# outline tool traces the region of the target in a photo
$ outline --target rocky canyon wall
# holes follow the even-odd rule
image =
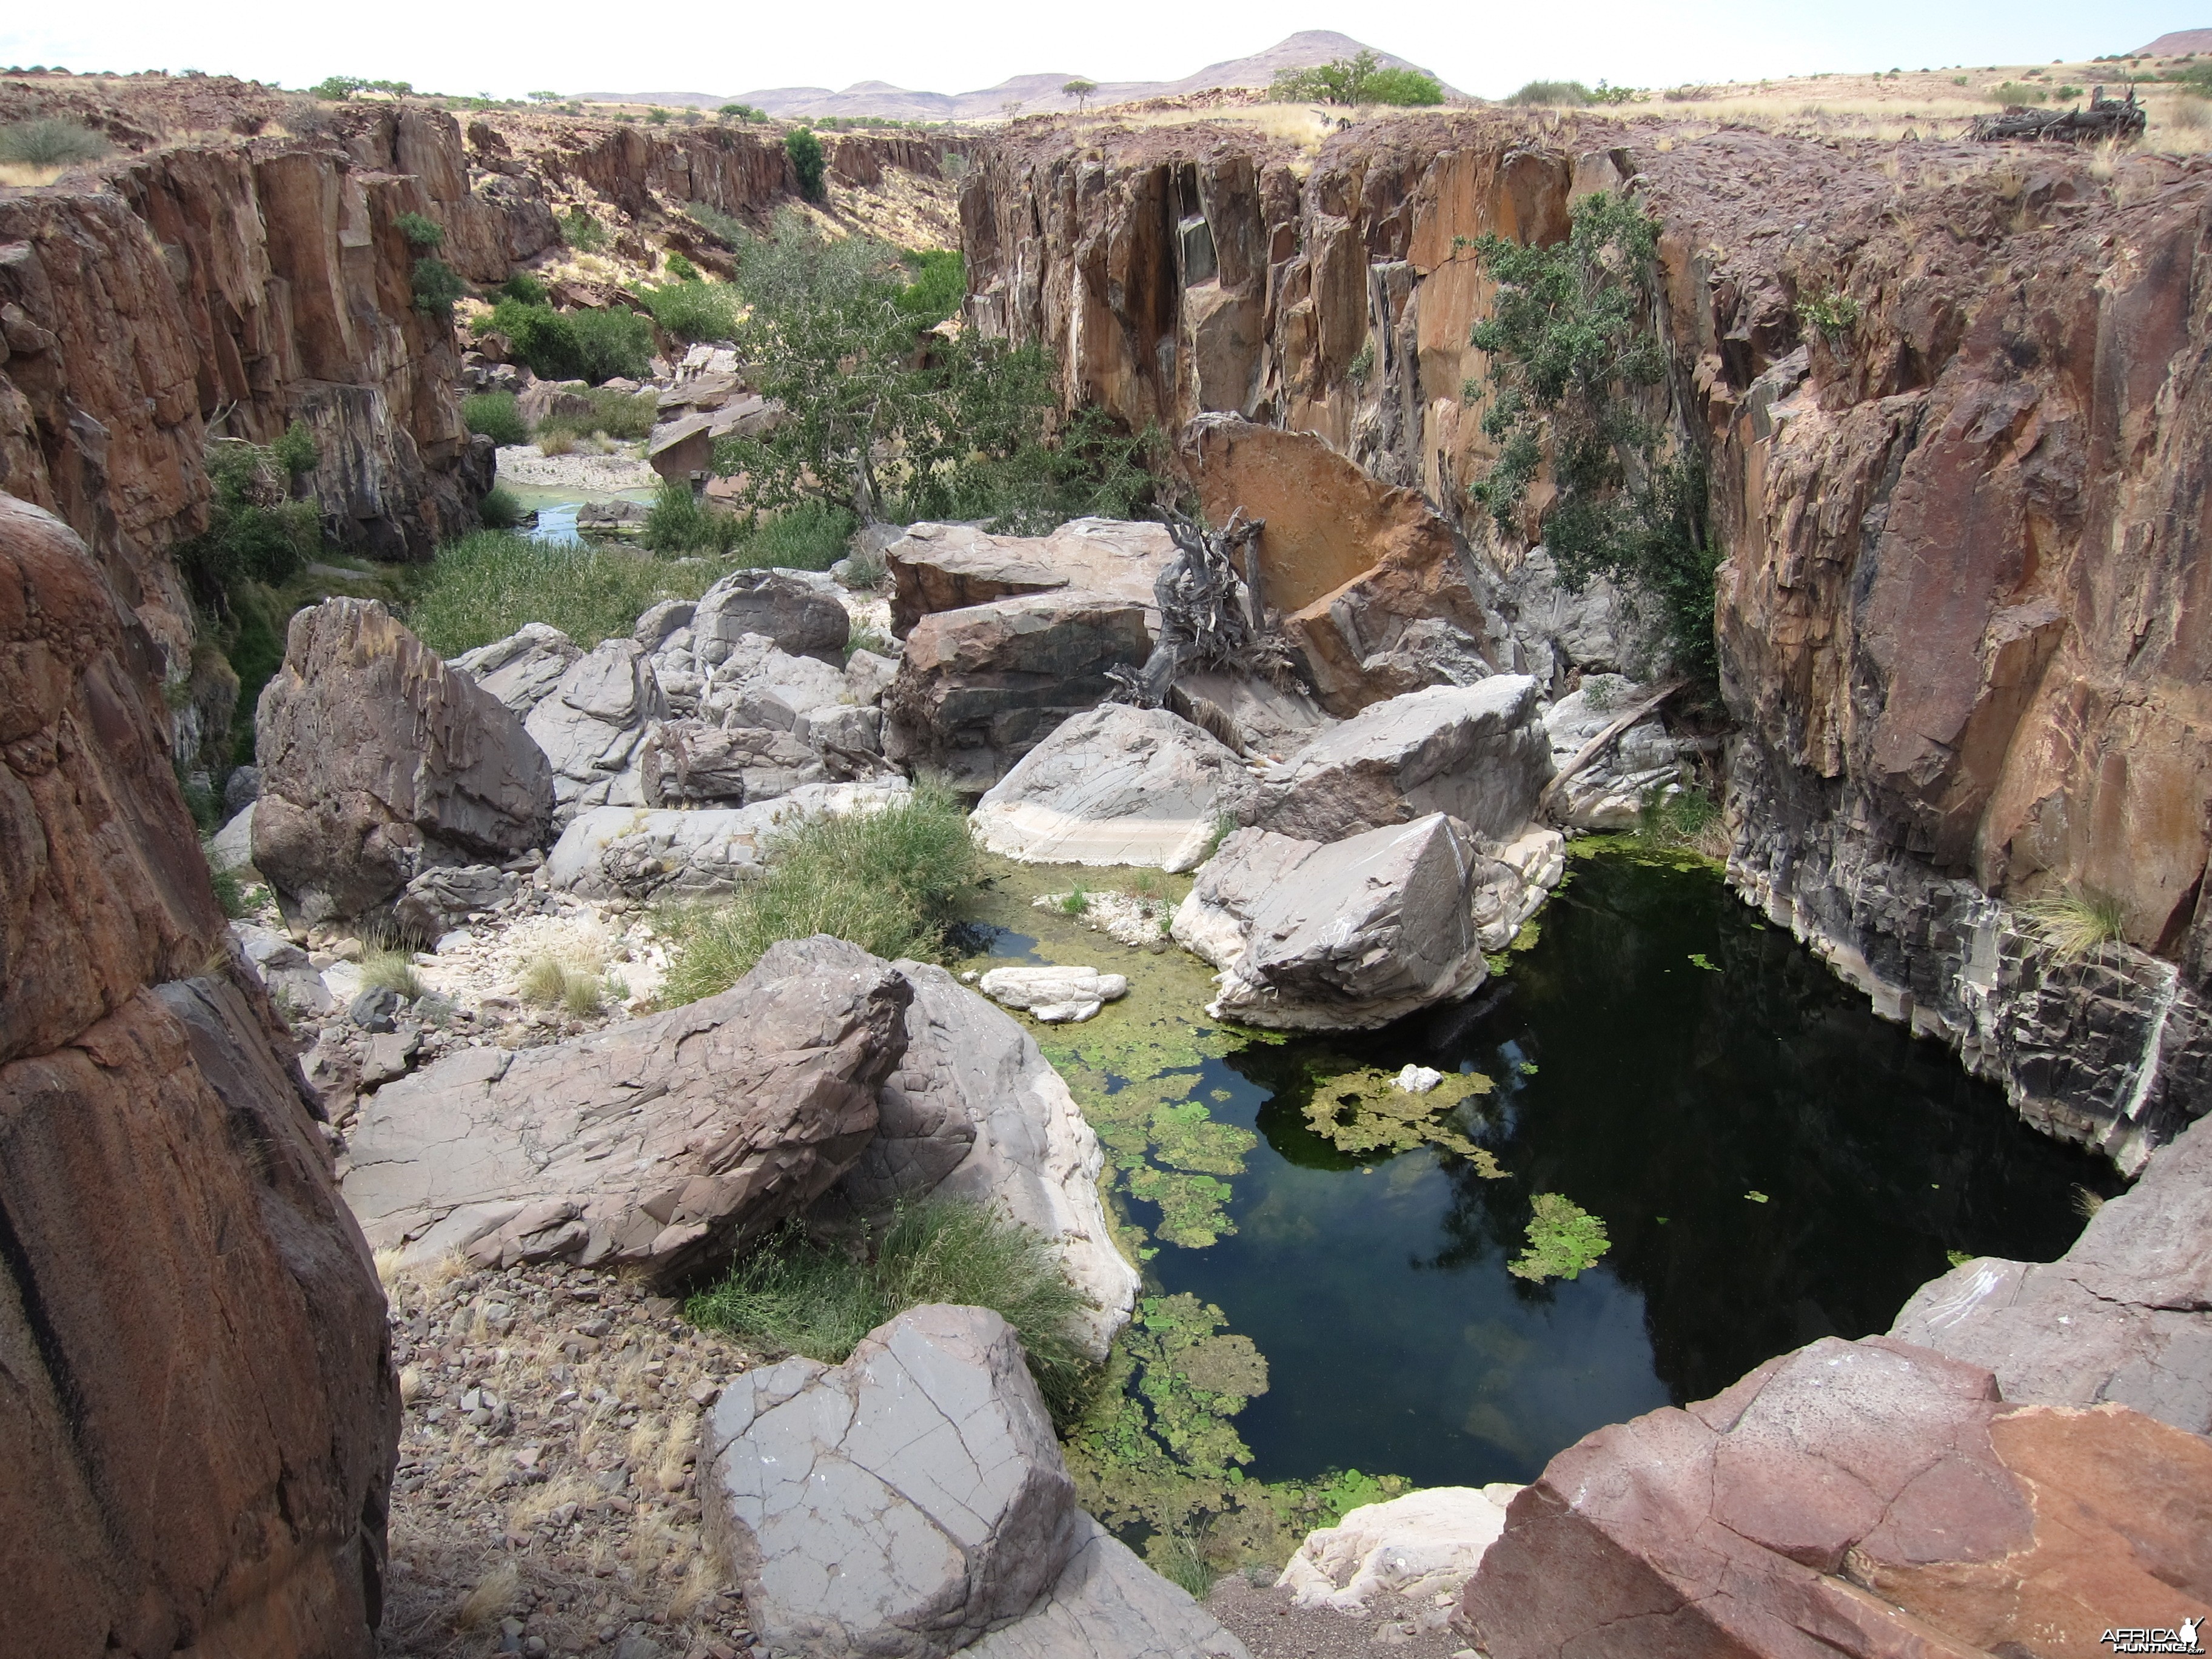
[[[974,320],[990,331],[1044,342],[1059,357],[1068,396],[1176,434],[1208,412],[1314,434],[1385,482],[1417,488],[1462,537],[1473,581],[1510,594],[1533,556],[1470,498],[1495,452],[1479,426],[1484,358],[1468,341],[1492,295],[1475,239],[1557,240],[1580,193],[1629,190],[1662,223],[1657,328],[1670,353],[1665,412],[1681,442],[1707,458],[1720,571],[1717,630],[1729,716],[1729,879],[1899,1018],[1949,1042],[2047,1128],[2101,1146],[2129,1169],[2212,1103],[2212,903],[2203,890],[2212,834],[2212,703],[2208,704],[2206,259],[2212,164],[1927,142],[1893,144],[1663,122],[1439,113],[1364,124],[1312,154],[1226,122],[1166,129],[1017,129],[983,154],[962,196]],[[2024,902],[2112,899],[2124,939],[2062,962]],[[1834,296],[1826,332],[1803,321],[1802,302]]]
[[[365,1242],[337,1195],[327,1151],[281,1022],[230,941],[166,754],[156,652],[76,536],[46,512],[0,495],[0,1624],[9,1652],[50,1656],[367,1656],[374,1651],[399,1404],[380,1290]]]

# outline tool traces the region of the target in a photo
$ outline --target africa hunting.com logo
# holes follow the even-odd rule
[[[2168,1654],[2200,1655],[2205,1651],[2198,1638],[2204,1620],[2195,1617],[2184,1619],[2175,1629],[2139,1628],[2107,1629],[2100,1640],[2116,1655]]]

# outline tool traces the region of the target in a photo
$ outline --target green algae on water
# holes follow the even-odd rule
[[[1526,1229],[1527,1248],[1507,1268],[1515,1277],[1539,1283],[1553,1278],[1575,1279],[1604,1255],[1611,1246],[1604,1223],[1559,1194],[1538,1193],[1533,1199],[1533,1215]]]
[[[1501,1178],[1505,1173],[1492,1155],[1452,1126],[1452,1119],[1462,1103],[1492,1093],[1493,1080],[1480,1073],[1450,1073],[1425,1094],[1398,1087],[1397,1074],[1382,1068],[1357,1066],[1344,1058],[1323,1054],[1307,1061],[1303,1115],[1310,1129],[1347,1154],[1383,1153],[1390,1156],[1430,1144],[1468,1160],[1485,1179]]]

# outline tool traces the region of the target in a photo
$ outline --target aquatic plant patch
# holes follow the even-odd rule
[[[1527,1248],[1507,1268],[1513,1276],[1536,1283],[1556,1278],[1572,1279],[1596,1263],[1611,1247],[1604,1223],[1559,1194],[1538,1193],[1532,1200],[1533,1213],[1526,1230]]]

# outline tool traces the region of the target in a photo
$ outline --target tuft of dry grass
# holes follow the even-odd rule
[[[453,1619],[456,1627],[464,1631],[475,1631],[504,1618],[512,1610],[522,1581],[520,1569],[511,1562],[504,1562],[494,1567],[462,1601]]]
[[[2051,945],[2056,963],[2072,963],[2101,957],[2106,946],[2124,940],[2126,923],[2125,906],[2120,899],[2084,888],[2070,888],[2057,895],[2030,901],[2021,907]]]

